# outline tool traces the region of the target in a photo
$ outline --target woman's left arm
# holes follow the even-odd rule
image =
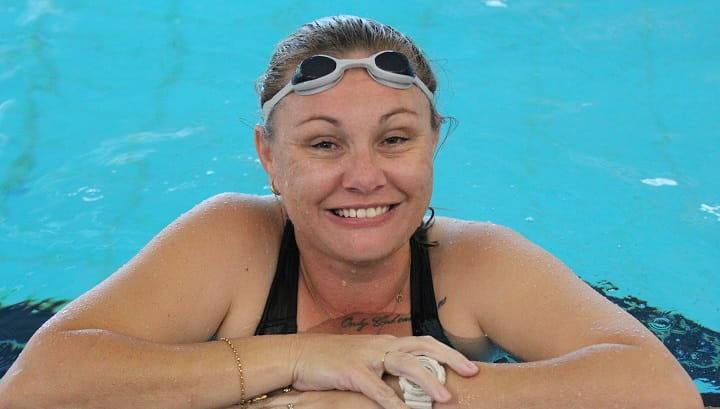
[[[454,297],[472,310],[482,331],[503,348],[526,362],[515,364],[477,363],[481,371],[474,377],[462,379],[448,371],[448,387],[454,399],[446,404],[436,404],[435,408],[526,407],[570,408],[703,408],[700,396],[689,376],[662,343],[638,321],[587,285],[556,258],[511,230],[496,225],[470,223],[452,232],[458,244],[442,259],[464,263],[466,275],[447,287],[448,303]]]
[[[447,386],[453,397],[449,403],[435,403],[434,408],[479,408],[483,407],[502,408],[532,407],[557,409],[564,408],[675,408],[679,409],[702,408],[702,402],[697,390],[682,369],[661,351],[649,345],[644,346],[617,344],[599,344],[581,348],[575,351],[556,358],[526,363],[506,364],[477,363],[480,369],[479,374],[472,378],[460,378],[449,372]]]

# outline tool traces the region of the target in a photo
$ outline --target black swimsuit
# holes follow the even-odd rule
[[[291,334],[297,332],[297,304],[299,261],[299,252],[295,241],[294,228],[291,222],[287,221],[283,234],[275,276],[267,300],[262,318],[255,331],[255,335],[282,334]],[[423,241],[425,232],[419,230],[410,241],[411,254],[410,284],[412,333],[416,336],[429,335],[441,342],[452,347],[439,321],[435,298],[429,257],[427,248],[419,243]]]

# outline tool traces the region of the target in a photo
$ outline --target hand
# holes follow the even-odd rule
[[[306,334],[298,337],[297,353],[293,373],[293,388],[303,391],[335,390],[360,392],[386,409],[404,409],[408,408],[392,388],[382,380],[382,375],[386,373],[397,376],[403,376],[423,388],[435,401],[446,402],[452,399],[449,391],[425,368],[412,356],[425,355],[445,364],[461,376],[474,376],[478,371],[478,367],[458,352],[430,337],[397,337],[389,335],[323,335]]]

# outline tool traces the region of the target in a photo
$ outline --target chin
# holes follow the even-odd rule
[[[392,238],[388,234],[370,235],[362,237],[359,233],[355,240],[338,240],[331,243],[332,252],[336,254],[338,258],[346,260],[353,263],[361,264],[370,263],[384,259],[390,256],[400,249],[409,242],[409,238],[399,237]]]

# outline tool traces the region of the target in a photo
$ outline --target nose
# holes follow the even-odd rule
[[[386,185],[387,181],[384,169],[381,166],[380,159],[369,149],[356,149],[345,157],[346,161],[342,182],[343,189],[353,192],[367,194],[378,190]]]

